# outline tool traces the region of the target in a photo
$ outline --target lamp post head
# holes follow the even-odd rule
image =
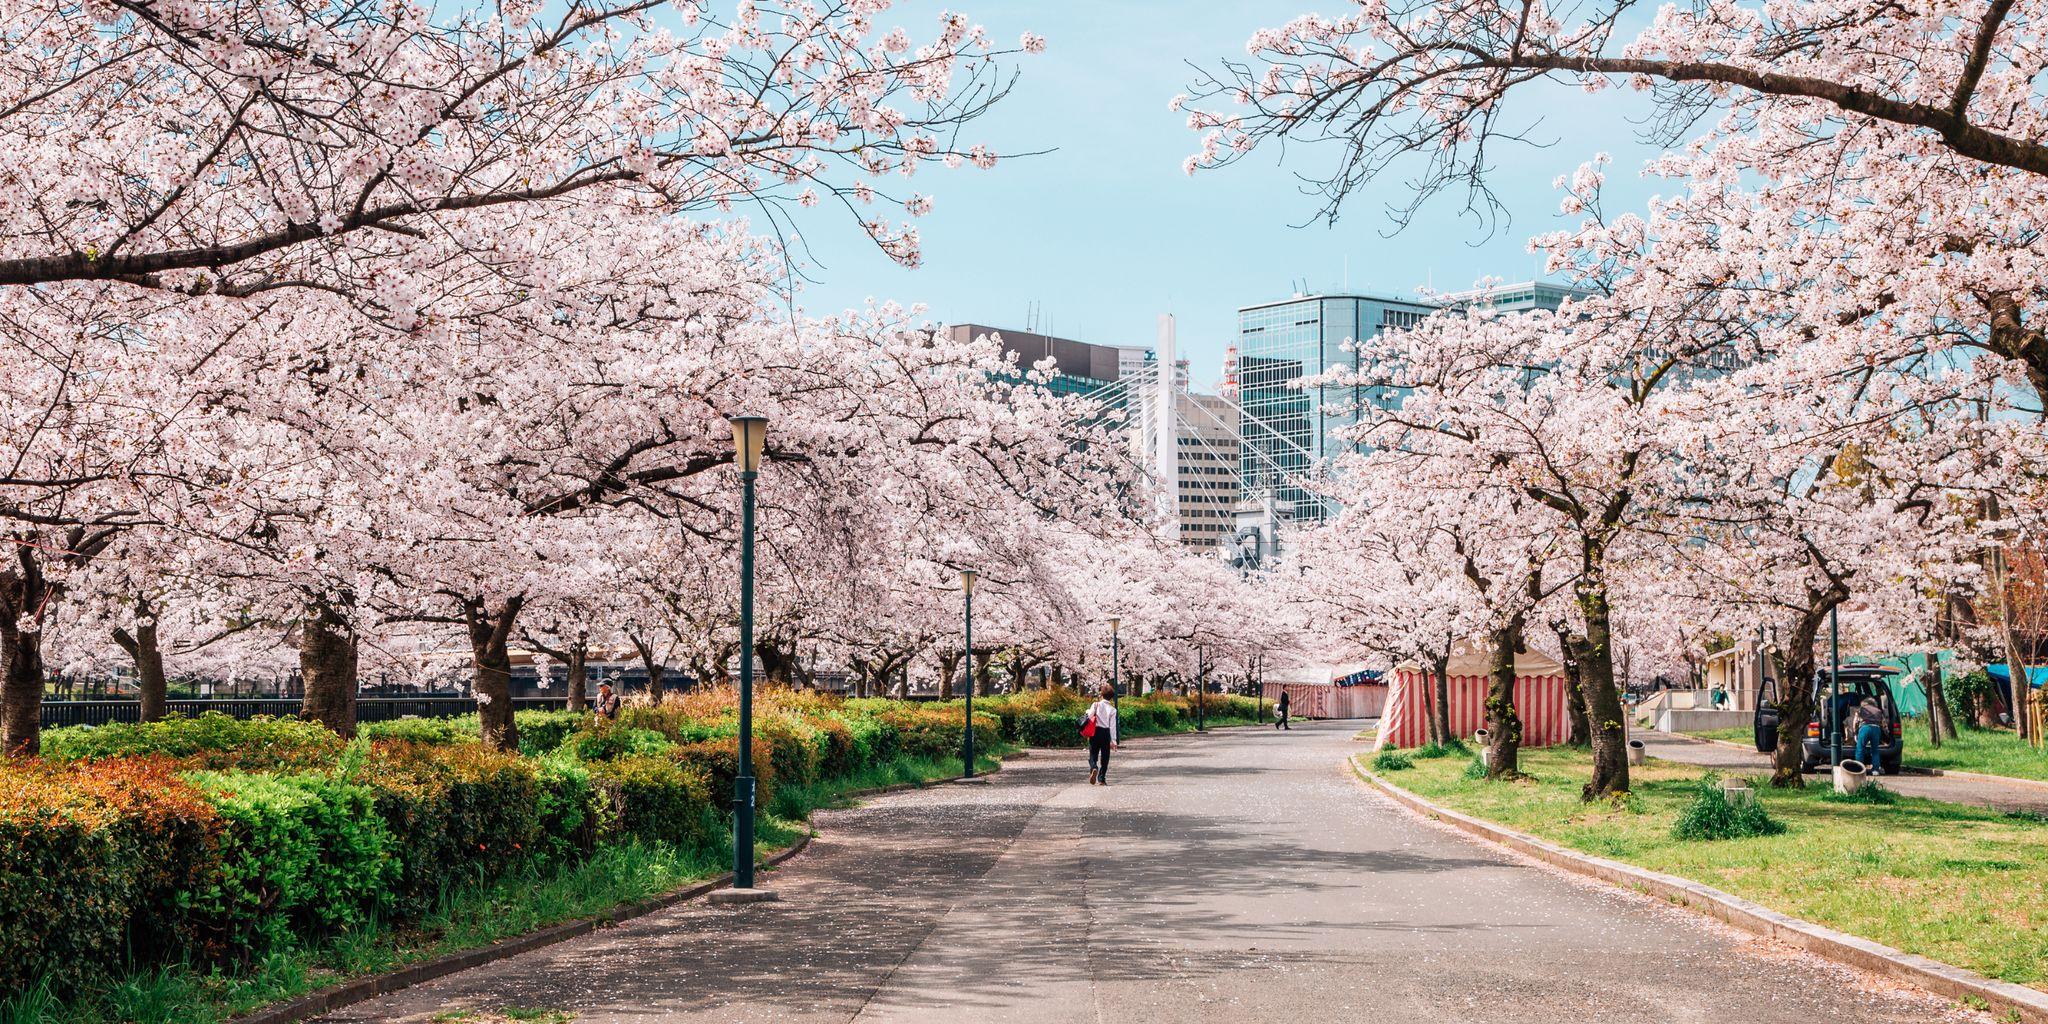
[[[742,473],[757,473],[762,460],[765,444],[767,419],[761,415],[743,414],[729,417],[734,439],[735,462]]]
[[[1113,636],[1117,635],[1121,621],[1121,616],[1113,616],[1108,618],[1108,622]]]
[[[973,569],[961,569],[960,574],[963,592],[971,597],[978,579],[978,572]]]

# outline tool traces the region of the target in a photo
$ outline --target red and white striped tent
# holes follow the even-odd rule
[[[1560,663],[1534,649],[1516,656],[1515,706],[1523,724],[1523,746],[1542,746],[1563,743],[1569,738],[1567,681]],[[1434,693],[1430,670],[1409,662],[1388,673],[1389,691],[1375,749],[1422,746],[1427,740],[1427,718]],[[1489,684],[1490,654],[1480,644],[1470,643],[1455,650],[1448,666],[1449,726],[1454,737],[1468,737],[1485,725],[1484,703]]]
[[[1379,717],[1386,706],[1389,687],[1383,683],[1369,683],[1341,687],[1331,684],[1308,684],[1267,682],[1264,688],[1267,701],[1276,701],[1283,690],[1288,695],[1290,716],[1300,718],[1336,719]]]

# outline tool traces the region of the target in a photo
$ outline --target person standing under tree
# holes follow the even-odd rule
[[[1290,716],[1290,698],[1288,692],[1283,688],[1280,692],[1276,704],[1276,713],[1275,728],[1291,731]]]
[[[621,701],[610,680],[600,683],[598,695],[594,704],[594,710],[598,719],[603,720],[616,719],[620,712]]]
[[[1115,694],[1112,686],[1104,685],[1099,692],[1099,698],[1089,709],[1084,721],[1093,725],[1093,730],[1088,733],[1090,776],[1090,785],[1106,785],[1111,751],[1119,746],[1117,711],[1113,701]]]

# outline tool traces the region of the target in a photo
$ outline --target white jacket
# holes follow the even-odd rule
[[[1087,715],[1095,721],[1098,731],[1107,730],[1111,743],[1118,743],[1116,706],[1111,701],[1098,699],[1089,709]]]

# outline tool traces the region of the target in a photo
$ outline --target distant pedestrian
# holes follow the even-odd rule
[[[1290,698],[1287,691],[1283,688],[1280,693],[1276,705],[1276,715],[1275,728],[1291,731],[1290,716]]]
[[[1099,691],[1099,698],[1088,710],[1084,719],[1084,730],[1088,735],[1090,775],[1090,785],[1107,785],[1107,773],[1109,769],[1111,750],[1119,748],[1117,710],[1113,700],[1115,693],[1113,687],[1104,684]]]
[[[1873,696],[1864,699],[1856,711],[1855,759],[1867,766],[1869,775],[1882,776],[1881,748],[1887,717],[1878,699]]]
[[[595,712],[598,718],[612,721],[618,717],[621,707],[621,700],[610,681],[601,682],[595,704]]]
[[[1710,704],[1712,708],[1717,709],[1722,708],[1726,700],[1726,693],[1722,685],[1716,684],[1710,692]]]

